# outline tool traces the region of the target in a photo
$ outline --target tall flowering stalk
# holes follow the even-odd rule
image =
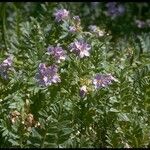
[[[54,84],[52,83],[56,83],[61,82],[60,78],[57,72],[58,72],[58,69],[56,65],[54,65],[47,67],[46,66],[44,63],[40,63],[39,65],[38,72],[36,76],[36,80],[37,79],[39,84],[42,86],[48,86]]]
[[[53,46],[49,46],[47,50],[48,51],[47,54],[52,55],[56,61],[56,62],[60,63],[62,61],[66,59],[66,55],[65,52],[62,47],[58,46],[54,47]]]
[[[11,68],[12,64],[13,56],[9,56],[8,58],[3,61],[0,65],[0,75],[3,77],[1,78],[8,79],[8,73],[7,73],[10,68]]]
[[[92,47],[83,40],[76,40],[69,45],[70,51],[75,53],[81,58],[85,57],[86,55],[86,57],[90,55],[90,52],[89,52],[91,48]]]
[[[60,10],[56,10],[55,14],[54,12],[55,20],[56,21],[58,22],[66,20],[69,18],[69,11],[68,11],[65,9],[58,9]]]

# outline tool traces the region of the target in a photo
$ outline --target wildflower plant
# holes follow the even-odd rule
[[[150,36],[148,28],[138,28],[134,21],[137,17],[132,8],[141,8],[148,8],[149,4],[141,5],[130,3],[125,4],[114,2],[109,4],[104,2],[98,3],[47,3],[34,3],[30,2],[25,4],[19,3],[1,3],[0,5],[2,12],[0,17],[2,30],[1,34],[0,55],[0,147],[3,148],[104,148],[148,148],[150,145],[150,124],[149,120],[150,114],[150,77],[150,64],[149,60],[150,52]],[[144,12],[145,22],[149,23],[147,12]]]

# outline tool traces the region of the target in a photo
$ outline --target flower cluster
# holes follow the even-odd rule
[[[46,67],[47,66],[43,63],[40,63],[39,67],[38,72],[36,75],[36,79],[38,80],[39,84],[43,86],[48,86],[53,84],[51,83],[56,83],[61,81],[58,75],[57,70],[58,72],[57,66],[53,64],[52,66]],[[91,46],[82,40],[75,40],[74,42],[69,45],[70,50],[72,53],[72,51],[76,53],[82,58],[85,56],[89,56],[90,55],[89,51],[91,48]],[[60,45],[54,46],[56,47],[50,45],[47,50],[46,54],[50,55],[54,58],[57,63],[59,63],[67,58],[66,54],[62,47],[58,46]],[[67,19],[69,19],[69,11],[68,11],[65,9],[58,9],[60,10],[56,10],[55,14],[54,12],[55,20],[58,22],[63,21]],[[69,32],[74,32],[79,31],[82,29],[80,25],[80,17],[78,16],[74,16],[72,19],[72,23],[69,27]]]
[[[62,47],[58,46],[54,47],[53,46],[50,46],[49,45],[48,50],[47,54],[52,55],[56,61],[56,62],[60,63],[62,61],[60,60],[65,60],[66,58],[66,56],[64,50],[63,51]]]
[[[107,15],[112,17],[112,19],[116,18],[116,17],[121,15],[124,14],[125,10],[125,8],[122,4],[118,4],[115,2],[109,2],[106,4],[107,10],[107,14],[106,12]]]
[[[60,10],[56,10],[55,14],[54,12],[55,20],[58,22],[63,21],[68,19],[69,17],[69,11],[68,11],[65,9],[58,9]]]
[[[52,65],[48,67],[43,63],[40,63],[39,66],[38,72],[36,76],[37,79],[40,85],[45,86],[52,85],[53,83],[57,83],[61,81],[59,76],[58,73],[58,69],[56,65]],[[76,53],[80,58],[87,57],[90,55],[91,46],[86,42],[82,39],[77,39],[69,45],[69,47],[70,51]],[[56,47],[50,45],[47,50],[47,54],[52,55],[56,62],[59,63],[67,58],[65,52],[62,47],[58,46],[60,45],[54,46]],[[109,75],[102,75],[98,74],[94,77],[93,82],[93,83],[96,89],[101,87],[105,87],[110,84],[111,84],[112,81],[115,81],[115,79],[112,75],[108,74]],[[54,14],[56,21],[58,21],[58,22],[66,19],[69,17],[69,13],[68,11],[64,9],[59,9],[61,10],[57,10]],[[76,32],[80,26],[80,17],[78,16],[74,16],[73,19],[73,25],[71,26],[69,26],[69,31],[72,32]],[[93,25],[90,25],[89,28],[91,31],[92,32],[99,36],[103,36],[104,34],[104,32],[100,30],[97,26]],[[88,86],[84,85],[79,89],[79,93],[80,97],[84,97],[87,93],[88,89],[87,91]],[[112,8],[116,5],[115,1],[114,3],[109,3],[106,5]]]
[[[74,42],[69,45],[70,51],[73,52],[74,52],[82,58],[85,56],[89,56],[90,55],[89,51],[91,48],[92,47],[83,40],[75,40]]]
[[[95,89],[96,89],[108,86],[109,85],[113,82],[111,81],[116,81],[116,80],[111,74],[105,75],[101,74],[97,74],[94,78],[93,81],[93,85],[94,83]]]
[[[1,63],[3,64],[0,64],[0,75],[5,79],[9,78],[8,77],[8,74],[7,73],[10,68],[11,68],[12,64],[13,56],[10,56]]]
[[[38,72],[36,76],[36,77],[38,81],[41,86],[46,86],[50,85],[54,83],[57,83],[61,81],[59,76],[57,72],[58,72],[58,69],[56,65],[54,65],[47,67],[46,66],[44,63],[40,63],[39,66]]]

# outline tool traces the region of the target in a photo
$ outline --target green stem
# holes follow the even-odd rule
[[[44,135],[43,140],[41,144],[41,148],[44,148],[44,144],[46,137],[47,131],[47,127]]]
[[[17,14],[16,15],[16,29],[18,40],[19,38],[20,33],[19,28],[19,14],[17,6],[15,4],[13,5],[15,10]]]
[[[7,4],[3,3],[2,8],[2,35],[5,46],[6,51],[7,49],[7,42],[6,29],[6,5]]]
[[[84,107],[85,109],[83,100],[82,98],[80,105],[81,110],[80,119],[81,123],[80,121],[81,124],[80,129],[80,136],[79,134],[80,142],[81,146],[82,144],[82,137],[83,133],[84,121],[83,123],[84,119],[84,115],[83,117],[84,113]]]

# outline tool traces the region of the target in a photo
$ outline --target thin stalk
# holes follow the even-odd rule
[[[80,146],[82,146],[82,137],[83,133],[84,129],[83,131],[84,123],[84,115],[83,117],[84,113],[84,107],[85,109],[83,99],[81,99],[80,103],[81,101],[80,106],[81,110],[80,115],[80,122],[81,120],[80,124],[81,122],[80,127],[80,132],[79,136],[80,140]]]
[[[44,148],[44,143],[46,139],[47,132],[47,128],[46,128],[44,136],[41,144],[41,148]]]
[[[2,8],[2,36],[4,43],[6,51],[8,49],[7,45],[7,41],[6,28],[6,3],[3,3]]]
[[[20,34],[19,25],[19,12],[17,6],[15,4],[13,5],[16,12],[16,31],[18,39],[19,39]]]

